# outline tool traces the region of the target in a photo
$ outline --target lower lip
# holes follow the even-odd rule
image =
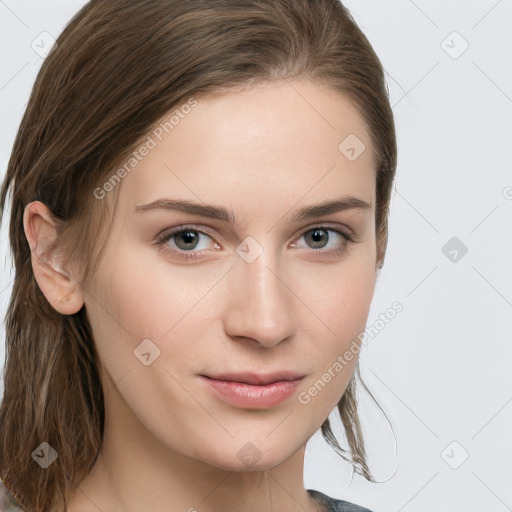
[[[238,382],[217,380],[202,376],[200,377],[222,400],[232,405],[245,408],[258,409],[271,407],[280,404],[292,395],[300,383],[302,379],[298,379],[293,381],[280,381],[265,385],[252,385]]]

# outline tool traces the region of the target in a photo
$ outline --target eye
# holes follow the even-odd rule
[[[204,251],[213,250],[219,250],[220,246],[214,241],[212,236],[205,231],[194,226],[180,226],[164,232],[157,237],[156,242],[157,246],[164,248],[164,250],[169,251],[181,258],[188,259],[195,259],[201,256]],[[313,249],[313,252],[321,256],[341,256],[345,251],[349,243],[354,241],[351,235],[339,230],[324,226],[317,226],[304,232],[298,239],[304,238],[307,244],[305,248]],[[304,248],[296,243],[292,243],[292,247]],[[330,245],[331,247],[326,250],[324,249]]]
[[[175,253],[184,258],[196,258],[200,254],[202,250],[208,250],[207,244],[204,238],[209,239],[213,242],[213,238],[207,233],[192,226],[181,226],[169,231],[165,232],[157,238],[157,244],[160,246],[165,246]],[[214,250],[221,247],[215,244]]]
[[[304,238],[308,247],[314,249],[323,249],[321,250],[315,250],[321,257],[326,256],[341,256],[344,252],[349,244],[354,241],[351,235],[340,230],[324,226],[317,226],[304,232],[300,238]],[[300,247],[296,244],[291,244],[295,247]],[[330,248],[324,250],[324,249],[330,245]]]

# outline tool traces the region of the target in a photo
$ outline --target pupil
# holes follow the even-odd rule
[[[321,243],[321,240],[323,236],[325,239],[324,233],[325,235],[325,230],[316,229],[311,232],[314,243]]]
[[[194,238],[197,238],[197,234],[196,234],[191,231],[186,231],[181,233],[181,237],[185,240],[185,244],[189,244],[194,242]]]

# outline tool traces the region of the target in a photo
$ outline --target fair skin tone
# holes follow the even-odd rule
[[[376,280],[375,201],[375,176],[371,161],[371,141],[365,125],[353,105],[336,91],[305,81],[271,83],[213,98],[203,98],[179,124],[123,179],[106,248],[92,284],[84,289],[75,268],[60,269],[59,259],[42,258],[37,249],[32,252],[32,266],[40,288],[54,308],[64,315],[76,313],[85,305],[102,366],[106,419],[102,450],[97,464],[72,497],[69,512],[128,511],[268,512],[317,511],[322,508],[307,492],[303,482],[305,444],[339,402],[355,367],[356,357],[332,378],[306,405],[297,399],[325,373],[365,327]],[[289,369],[304,375],[294,393],[279,404],[256,409],[227,403],[202,381],[200,375],[243,370],[265,373]],[[236,223],[174,210],[135,211],[137,207],[166,197],[233,209]],[[26,207],[24,219],[25,234],[33,250],[57,236],[46,206],[35,201]],[[370,204],[369,208],[351,208],[293,222],[292,218],[301,208],[351,196]],[[366,150],[352,162],[338,150],[339,144],[351,133],[366,143]],[[144,352],[159,350],[160,354],[149,366],[133,354],[144,339],[151,339]],[[243,246],[244,239],[251,236],[264,251],[249,263],[237,250],[241,246],[256,252],[258,245]],[[186,226],[189,234],[170,236],[170,228]],[[159,247],[155,244],[158,234],[169,234]],[[355,237],[352,243],[332,229]]]

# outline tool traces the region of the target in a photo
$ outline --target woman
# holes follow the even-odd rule
[[[71,20],[42,66],[16,139],[0,197],[2,212],[11,190],[10,238],[16,273],[6,321],[5,393],[0,410],[0,467],[6,500],[26,510],[83,512],[96,511],[362,511],[369,510],[303,487],[305,444],[319,428],[335,450],[369,480],[374,481],[367,464],[356,402],[357,359],[377,276],[385,257],[389,200],[396,167],[395,131],[381,64],[367,40],[339,0],[92,0]],[[342,450],[331,430],[328,416],[337,405],[350,447]]]

